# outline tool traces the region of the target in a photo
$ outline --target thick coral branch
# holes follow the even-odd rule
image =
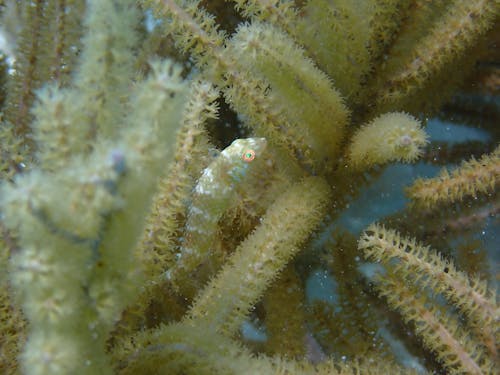
[[[349,113],[340,94],[333,86],[328,77],[315,66],[311,60],[306,57],[302,48],[295,44],[294,40],[277,28],[258,22],[240,27],[228,44],[228,49],[242,71],[247,72],[253,77],[260,77],[270,85],[270,91],[267,98],[271,105],[281,109],[287,121],[282,124],[282,128],[289,127],[292,132],[299,134],[302,138],[302,153],[312,159],[312,169],[318,172],[323,172],[332,166],[339,151],[339,145],[344,135],[344,131],[349,118]],[[308,132],[304,132],[299,129],[307,123]]]
[[[270,283],[287,263],[300,249],[300,245],[321,220],[330,192],[325,182],[319,178],[309,178],[293,186],[274,202],[267,212],[260,225],[238,248],[219,274],[212,280],[195,301],[188,315],[188,319],[209,325],[219,332],[232,336],[238,329],[251,308],[261,296]]]
[[[66,167],[57,171],[36,171],[18,178],[12,186],[3,185],[0,203],[6,224],[10,229],[18,230],[21,250],[12,257],[11,278],[23,303],[24,311],[30,322],[29,338],[22,357],[25,370],[32,374],[53,374],[77,372],[82,374],[109,373],[109,364],[104,349],[106,337],[122,310],[136,295],[140,277],[132,254],[143,224],[150,199],[163,163],[172,156],[173,135],[180,119],[185,88],[176,69],[167,63],[155,65],[153,77],[138,86],[129,125],[118,141],[111,143],[103,138],[89,156],[74,155]]]
[[[409,162],[415,161],[422,154],[422,148],[427,142],[427,137],[419,121],[410,115],[403,113],[395,112],[382,115],[361,127],[353,136],[350,144],[347,150],[347,157],[349,164],[353,169],[360,170],[367,169],[379,164],[384,164],[392,161]]]

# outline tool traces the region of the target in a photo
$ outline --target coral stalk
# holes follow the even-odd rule
[[[412,199],[415,204],[422,206],[426,208],[431,208],[438,204],[460,201],[468,197],[475,197],[480,194],[485,194],[494,192],[500,180],[500,147],[497,147],[493,153],[485,155],[479,160],[471,159],[449,173],[447,169],[443,169],[439,176],[431,179],[417,179],[407,190],[407,195]]]
[[[402,237],[396,231],[387,229],[377,224],[372,224],[364,233],[360,239],[358,246],[365,254],[366,258],[388,265],[392,265],[393,272],[402,277],[408,278],[429,288],[435,293],[441,294],[453,303],[469,320],[475,331],[492,354],[496,353],[495,325],[498,325],[499,313],[496,303],[494,294],[489,291],[485,283],[475,279],[470,279],[463,273],[457,270],[451,262],[445,260],[429,248],[418,243],[414,240]],[[485,325],[491,329],[484,329]]]
[[[300,245],[308,236],[311,230],[315,228],[321,218],[329,198],[329,188],[321,178],[309,178],[293,186],[274,202],[268,210],[261,223],[251,235],[240,245],[219,274],[211,281],[196,299],[188,315],[188,319],[196,323],[201,322],[226,335],[231,336],[237,331],[251,308],[276,276],[286,264],[300,250]]]

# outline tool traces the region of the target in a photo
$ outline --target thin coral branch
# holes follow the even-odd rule
[[[438,177],[430,179],[417,179],[412,186],[407,189],[407,194],[416,204],[421,205],[427,208],[431,208],[440,203],[448,203],[462,200],[469,197],[475,197],[480,194],[485,194],[494,192],[500,180],[500,147],[497,147],[493,153],[485,155],[479,160],[471,159],[452,171],[451,174],[444,168]]]
[[[435,352],[438,357],[449,370],[453,372],[481,375],[490,373],[494,364],[489,361],[484,361],[481,350],[476,345],[459,326],[457,320],[444,316],[436,307],[429,307],[429,302],[424,298],[416,298],[416,291],[405,287],[398,279],[387,277],[375,278],[380,295],[386,298],[389,305],[401,313],[405,321],[414,323],[416,332],[423,340],[425,345]]]
[[[457,270],[451,262],[445,260],[438,254],[414,240],[402,237],[396,231],[387,229],[377,224],[372,224],[364,233],[360,239],[358,246],[364,253],[367,258],[385,264],[401,277],[408,278],[430,289],[437,294],[442,294],[448,299],[469,319],[472,326],[492,355],[497,355],[495,332],[498,328],[499,310],[496,305],[495,294],[487,288],[486,284],[478,279],[470,278],[465,274]],[[484,329],[485,325],[490,329]]]

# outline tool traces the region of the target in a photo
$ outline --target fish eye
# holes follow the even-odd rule
[[[242,156],[243,161],[248,162],[250,162],[254,160],[255,158],[255,151],[253,150],[248,150],[244,152]]]

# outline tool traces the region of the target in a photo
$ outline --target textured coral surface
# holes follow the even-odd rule
[[[429,373],[493,374],[499,371],[498,243],[498,183],[500,178],[499,31],[499,0],[139,0],[6,0],[0,2],[0,368],[2,374],[366,374]]]

